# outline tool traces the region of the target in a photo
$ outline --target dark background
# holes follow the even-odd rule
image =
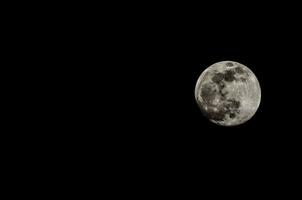
[[[264,176],[271,180],[282,178],[283,174],[275,175],[282,167],[282,172],[288,167],[294,169],[297,165],[297,155],[299,151],[299,118],[297,114],[299,107],[299,53],[296,49],[299,45],[298,28],[280,20],[278,14],[273,16],[264,14],[258,18],[253,18],[257,14],[243,12],[236,15],[221,15],[211,18],[208,14],[199,16],[199,11],[191,16],[188,11],[183,16],[173,17],[162,15],[156,18],[132,18],[120,21],[119,26],[110,33],[110,50],[112,54],[108,66],[111,75],[104,79],[112,95],[108,100],[106,118],[110,119],[109,132],[105,134],[110,145],[109,156],[114,155],[114,160],[135,174],[140,172],[161,179],[167,177],[174,179],[187,177],[218,176],[231,178],[233,176],[242,174],[245,178],[260,179]],[[255,116],[245,124],[235,127],[222,127],[209,122],[200,112],[194,98],[194,89],[197,80],[202,71],[212,64],[224,60],[230,60],[237,61],[249,67],[256,75],[260,83],[262,94],[261,104]]]
[[[299,44],[296,37],[291,38],[282,34],[288,31],[281,30],[277,27],[269,28],[251,23],[245,25],[223,22],[209,25],[194,21],[194,23],[176,23],[171,27],[164,25],[138,35],[129,35],[121,42],[122,46],[119,53],[120,57],[112,60],[122,60],[113,66],[115,81],[113,89],[115,100],[110,102],[112,106],[109,110],[111,122],[109,130],[110,140],[108,154],[117,165],[113,165],[119,175],[127,180],[135,175],[140,181],[152,180],[161,185],[172,183],[181,185],[185,183],[192,188],[197,185],[202,184],[210,185],[219,181],[224,186],[233,181],[255,183],[260,187],[267,188],[275,184],[283,185],[288,178],[296,175],[300,149],[299,118],[297,113],[300,109],[295,102],[299,102],[299,54],[293,46]],[[261,104],[255,116],[248,122],[236,127],[221,127],[210,122],[203,116],[195,102],[194,95],[195,84],[202,71],[212,64],[224,60],[230,60],[237,61],[249,67],[256,75],[260,83],[262,94]]]
[[[245,183],[252,185],[249,193],[254,194],[254,190],[277,194],[274,190],[288,186],[292,190],[296,189],[295,181],[299,181],[301,142],[300,129],[301,39],[299,6],[274,3],[269,5],[244,2],[224,5],[213,1],[213,5],[186,5],[176,2],[172,4],[112,3],[115,5],[84,5],[76,2],[66,5],[28,5],[34,12],[19,5],[21,12],[16,15],[9,13],[6,17],[14,20],[7,29],[9,48],[5,49],[11,62],[12,78],[8,77],[7,85],[12,85],[14,89],[9,89],[12,106],[8,107],[11,118],[7,117],[12,145],[3,140],[10,147],[5,150],[16,175],[20,174],[30,176],[23,181],[33,180],[32,171],[39,179],[37,183],[46,182],[64,189],[75,185],[81,188],[83,184],[91,190],[111,188],[111,195],[142,192],[147,195],[159,190],[174,194],[178,192],[169,192],[169,188],[187,188],[193,192],[215,190],[210,195],[219,193],[221,188],[231,186],[234,192],[248,188]],[[242,125],[234,127],[222,127],[209,122],[199,110],[194,97],[195,84],[202,71],[212,64],[224,60],[237,61],[249,67],[256,75],[260,83],[262,94],[260,107],[252,119]],[[12,7],[16,13],[17,4]],[[97,183],[104,183],[104,188]]]
[[[39,38],[36,50],[40,52],[37,66],[48,66],[39,79],[47,80],[48,84],[45,96],[39,97],[41,116],[47,108],[48,118],[40,117],[38,131],[49,129],[51,134],[33,136],[33,141],[43,140],[42,144],[51,143],[49,154],[63,163],[72,163],[65,170],[71,172],[74,166],[87,167],[86,173],[98,171],[102,168],[106,168],[103,173],[112,176],[111,180],[125,185],[134,180],[139,183],[148,180],[163,182],[181,182],[194,184],[204,179],[215,182],[216,178],[231,180],[237,175],[238,181],[245,180],[276,180],[290,174],[297,165],[300,149],[300,115],[300,33],[298,25],[298,12],[289,12],[285,14],[286,7],[275,9],[262,5],[253,7],[249,3],[238,10],[233,7],[216,6],[210,7],[192,5],[187,8],[180,5],[176,8],[168,6],[134,6],[130,10],[121,5],[115,5],[109,9],[105,7],[95,10],[90,6],[86,9],[63,9],[63,15],[54,22],[53,17],[40,23],[46,25],[32,36]],[[194,97],[195,84],[202,71],[212,64],[224,60],[237,61],[249,67],[256,75],[260,83],[262,94],[260,107],[252,119],[244,124],[234,127],[226,127],[218,126],[208,121],[199,110]],[[47,45],[48,51],[40,50]],[[54,151],[58,157],[53,156]]]
[[[234,12],[229,12],[221,8],[215,12],[202,12],[194,9],[181,12],[177,10],[157,10],[155,15],[149,10],[140,10],[118,18],[112,23],[106,24],[111,28],[102,30],[106,35],[100,37],[106,54],[100,53],[101,65],[97,69],[98,75],[91,71],[91,76],[101,81],[100,87],[108,91],[110,95],[97,94],[95,99],[105,99],[106,103],[98,107],[105,116],[105,127],[110,127],[105,135],[113,145],[113,149],[120,157],[132,162],[143,162],[164,163],[169,166],[196,167],[214,167],[210,163],[214,163],[215,167],[226,166],[239,164],[250,165],[262,165],[266,164],[271,167],[294,160],[299,148],[299,100],[300,81],[299,74],[299,30],[295,23],[295,12],[286,15],[276,10],[246,9]],[[237,61],[249,67],[256,75],[260,83],[262,94],[261,104],[255,116],[248,122],[236,127],[222,127],[209,122],[200,112],[194,98],[194,90],[197,79],[204,69],[217,61],[230,60]],[[103,125],[103,120],[96,118],[95,122]],[[98,110],[91,116],[97,116]]]

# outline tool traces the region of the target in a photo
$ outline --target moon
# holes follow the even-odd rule
[[[254,73],[246,66],[240,63],[232,61],[222,61],[213,64],[203,71],[197,81],[195,88],[195,99],[202,113],[212,122],[218,125],[225,126],[234,126],[242,124],[251,119],[255,114],[260,104],[261,98],[261,90],[259,82]]]

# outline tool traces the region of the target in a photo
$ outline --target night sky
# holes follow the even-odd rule
[[[299,124],[299,119],[296,115],[299,109],[299,87],[300,83],[299,72],[299,53],[292,47],[297,45],[294,38],[283,37],[283,31],[279,30],[277,26],[268,28],[257,28],[256,24],[250,23],[245,25],[223,22],[214,24],[206,24],[194,22],[194,23],[171,24],[166,26],[162,25],[156,28],[147,27],[140,35],[130,36],[131,40],[125,42],[123,49],[126,53],[123,57],[127,63],[121,67],[122,84],[120,94],[126,96],[126,100],[120,99],[124,106],[119,107],[116,114],[123,125],[131,130],[129,134],[121,133],[121,137],[133,144],[159,155],[163,152],[169,152],[176,156],[181,152],[187,157],[197,157],[209,151],[209,155],[217,156],[226,153],[235,154],[242,158],[252,154],[262,157],[264,152],[272,151],[279,152],[297,147]],[[254,117],[246,123],[235,127],[220,127],[208,121],[199,110],[194,98],[194,89],[197,80],[202,71],[212,64],[224,60],[230,60],[239,62],[250,68],[256,75],[260,83],[262,94],[261,102],[258,110]],[[128,45],[132,48],[127,49]]]
[[[282,163],[295,162],[300,146],[300,91],[301,79],[300,75],[301,53],[298,49],[301,45],[298,27],[289,24],[277,15],[255,18],[255,12],[231,12],[226,15],[217,15],[217,11],[211,15],[199,11],[189,11],[167,10],[156,11],[156,14],[140,10],[138,14],[129,14],[107,23],[108,27],[102,30],[102,36],[98,32],[87,40],[91,47],[86,49],[87,59],[83,60],[83,64],[92,66],[85,75],[84,82],[90,86],[82,89],[86,95],[80,97],[92,102],[86,103],[89,115],[84,115],[88,125],[82,129],[93,133],[86,141],[87,146],[104,147],[106,154],[118,163],[116,167],[130,165],[129,170],[153,169],[164,170],[172,176],[176,171],[187,172],[192,176],[202,172],[213,171],[226,174],[220,170],[239,166],[247,171],[249,166],[259,169],[264,166],[268,171],[282,160]],[[233,127],[224,127],[213,124],[201,113],[195,101],[194,92],[196,82],[201,73],[212,64],[224,60],[236,61],[245,65],[253,71],[259,81],[261,89],[261,102],[257,112],[247,123]],[[265,11],[256,14],[266,15]]]

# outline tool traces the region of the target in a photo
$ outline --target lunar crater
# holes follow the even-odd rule
[[[226,65],[228,67],[232,67],[233,65],[233,63],[231,62],[227,62]]]
[[[247,72],[241,67],[237,67],[233,69],[235,70],[235,72],[239,74],[243,74]]]
[[[232,70],[227,70],[225,73],[225,75],[224,80],[228,82],[230,82],[236,79],[234,75],[235,75],[235,72]]]

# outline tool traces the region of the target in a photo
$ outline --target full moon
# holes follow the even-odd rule
[[[224,126],[236,126],[244,123],[253,117],[259,107],[261,99],[261,91],[259,83],[254,73],[246,66],[237,62],[231,61],[221,61],[223,62],[218,62],[205,69],[200,76],[197,81],[195,89],[195,98],[202,113],[213,123]]]

